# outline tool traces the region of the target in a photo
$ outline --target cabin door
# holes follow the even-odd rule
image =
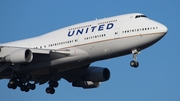
[[[115,28],[114,33],[114,38],[119,38],[120,36],[120,29],[119,28]]]
[[[79,39],[79,35],[74,35],[74,45],[76,45],[74,46],[79,45],[79,41],[80,41]]]

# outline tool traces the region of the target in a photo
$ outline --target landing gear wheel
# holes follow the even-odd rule
[[[133,61],[130,62],[131,67],[133,67],[137,68],[139,66],[139,62],[133,60]]]
[[[14,89],[14,91],[17,87],[17,85],[13,85],[12,89]]]
[[[29,89],[33,90],[37,87],[36,86],[35,84],[31,84],[31,88]]]
[[[26,89],[24,85],[23,84],[20,88],[21,91],[25,91],[25,89]]]
[[[19,82],[15,79],[11,79],[7,85],[9,89],[16,89],[17,87],[17,82]]]
[[[24,86],[21,86],[20,90],[21,88],[21,91],[29,92],[29,87],[28,89],[27,85],[22,85]]]
[[[29,92],[30,89],[26,87],[25,90],[25,92]]]
[[[139,66],[139,62],[137,60],[137,56],[140,52],[139,49],[136,49],[132,50],[133,60],[134,58],[134,60],[130,62],[130,66],[136,68]]]
[[[36,88],[35,84],[28,83],[27,86],[28,89],[34,90]]]
[[[46,93],[49,94],[54,94],[55,93],[55,89],[53,87],[50,87],[46,88]]]
[[[12,84],[8,83],[7,86],[10,90],[13,86]]]
[[[17,85],[15,84],[8,83],[8,85],[7,85],[9,89],[16,89],[17,87]]]
[[[21,91],[29,92],[30,89],[29,89],[27,85],[23,85],[20,87]]]
[[[10,90],[12,87],[13,86],[9,83],[8,82],[7,86]]]

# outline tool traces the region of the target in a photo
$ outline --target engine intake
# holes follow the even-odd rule
[[[20,49],[18,50],[17,50],[6,56],[2,58],[0,62],[4,62],[19,63],[24,63],[31,62],[33,58],[33,55],[31,50],[27,49]]]

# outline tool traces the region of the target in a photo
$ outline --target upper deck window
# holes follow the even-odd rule
[[[147,17],[148,16],[142,15],[136,15],[135,18]]]

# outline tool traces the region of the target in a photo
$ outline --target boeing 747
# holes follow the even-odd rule
[[[130,66],[137,68],[139,64],[137,57],[140,51],[154,44],[162,38],[166,34],[168,30],[166,26],[160,23],[150,19],[146,15],[139,13],[132,13],[128,14],[90,21],[73,25],[36,37],[26,39],[17,41],[0,44],[0,79],[9,79],[7,86],[11,89],[15,89],[19,87],[21,91],[27,92],[36,88],[36,84],[43,84],[48,83],[49,85],[46,89],[46,93],[51,94],[55,94],[55,88],[59,86],[58,82],[60,79],[64,79],[71,83],[73,87],[91,88],[95,88],[99,86],[101,82],[109,80],[110,76],[110,72],[108,68],[93,66],[89,65],[96,61],[117,57],[132,54],[133,58],[131,62],[130,61]]]

